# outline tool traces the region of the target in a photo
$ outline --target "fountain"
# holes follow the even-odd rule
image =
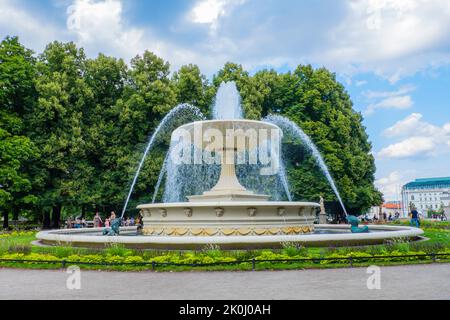
[[[138,235],[134,227],[120,228],[120,234],[113,232],[108,236],[101,236],[101,230],[61,230],[40,232],[36,237],[46,244],[68,243],[72,245],[93,246],[117,243],[136,248],[183,249],[198,249],[211,244],[218,245],[222,248],[258,248],[279,247],[285,242],[300,242],[305,245],[326,245],[380,243],[388,239],[399,238],[415,238],[423,232],[419,229],[407,227],[371,226],[370,230],[356,229],[359,233],[352,233],[347,225],[334,225],[314,224],[321,206],[317,203],[292,201],[281,155],[281,139],[284,133],[291,132],[308,147],[330,184],[345,213],[345,208],[332,178],[319,152],[308,136],[296,125],[288,119],[273,115],[261,121],[243,119],[239,94],[234,81],[220,85],[213,109],[213,120],[205,120],[197,108],[187,105],[181,105],[173,109],[163,120],[151,137],[142,157],[125,201],[122,216],[125,212],[141,169],[147,156],[161,131],[167,130],[168,123],[185,111],[191,114],[189,121],[185,121],[171,132],[171,144],[163,164],[153,196],[152,203],[138,205],[142,219]],[[156,203],[159,188],[166,176],[163,201]],[[357,219],[350,219],[352,226],[357,228]],[[281,193],[288,200],[283,202]]]
[[[271,161],[262,173],[278,174],[280,167],[280,147],[282,132],[277,125],[267,122],[242,119],[242,112],[239,95],[234,82],[222,84],[218,92],[213,110],[214,120],[198,121],[186,124],[176,129],[172,134],[169,161],[179,160],[181,153],[185,164],[194,165],[202,165],[209,160],[209,165],[220,165],[220,174],[216,183],[211,189],[198,194],[185,195],[186,201],[143,204],[138,206],[144,221],[144,234],[150,236],[197,237],[227,237],[272,236],[274,242],[279,242],[278,236],[308,234],[314,231],[314,222],[319,204],[304,202],[269,201],[270,195],[257,193],[244,187],[239,180],[236,173],[237,158],[248,158],[246,164],[261,164],[264,154]],[[166,171],[168,181],[176,175],[170,171]],[[166,193],[175,193],[177,188],[166,188]],[[204,160],[206,150],[211,157]],[[179,185],[184,182],[177,181],[171,185]],[[165,198],[178,198],[169,196]]]

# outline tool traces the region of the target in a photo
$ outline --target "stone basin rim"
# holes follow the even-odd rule
[[[294,202],[272,201],[213,201],[211,202],[187,202],[165,203],[143,204],[137,206],[137,209],[156,208],[177,208],[184,207],[182,208],[199,207],[267,207],[271,208],[284,207],[311,207],[320,208],[320,205],[318,203],[310,202]]]
[[[199,246],[211,244],[245,247],[254,245],[271,247],[284,242],[299,242],[306,245],[346,245],[352,243],[366,242],[369,244],[376,244],[383,243],[384,240],[403,238],[418,238],[425,232],[419,228],[404,226],[369,225],[369,229],[381,231],[372,233],[350,233],[324,234],[290,235],[260,236],[241,236],[193,237],[151,236],[129,236],[125,235],[117,236],[88,236],[83,234],[95,232],[100,232],[103,228],[89,229],[77,229],[41,231],[36,236],[37,239],[46,244],[58,245],[64,243],[75,243],[79,246],[100,245],[112,244],[135,245],[150,249],[167,245],[167,250],[176,249],[179,247]],[[316,224],[315,229],[349,229],[349,225],[326,225]],[[134,231],[134,227],[121,228],[121,231]]]
[[[280,131],[282,131],[278,125],[269,122],[256,120],[242,119],[216,119],[214,120],[201,120],[195,121],[182,125],[175,130],[177,130],[181,128],[183,129],[191,127],[198,124],[223,124],[227,123],[240,125],[238,124],[257,124],[255,125],[270,127],[280,129]]]

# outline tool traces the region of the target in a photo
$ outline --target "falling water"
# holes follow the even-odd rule
[[[160,132],[164,130],[167,124],[176,116],[183,112],[187,111],[191,116],[191,122],[193,118],[203,118],[203,116],[199,109],[195,107],[188,104],[180,104],[169,112],[162,120],[154,132],[151,136],[145,150],[134,177],[125,202],[121,216],[123,218],[130,198],[145,160],[148,153],[151,149],[154,144],[156,139]]]
[[[163,200],[164,203],[180,202],[186,201],[186,196],[197,195],[209,190],[217,183],[220,173],[220,165],[200,164],[175,164],[170,156],[166,164],[166,176]],[[284,167],[280,165],[279,175],[267,176],[260,175],[261,164],[251,165],[247,163],[240,165],[236,165],[237,176],[242,185],[248,189],[260,194],[269,194],[274,201],[280,201],[286,198],[290,201],[291,197]],[[240,95],[234,82],[223,82],[219,87],[212,110],[213,118],[217,120],[230,120],[243,118],[243,113]],[[164,174],[160,173],[160,180]],[[172,151],[172,144],[169,153],[169,155]]]
[[[243,112],[241,104],[241,99],[235,83],[234,81],[232,82],[222,82],[217,92],[215,102],[212,111],[213,119],[223,120],[238,119],[243,119]]]
[[[275,124],[282,128],[283,131],[286,130],[293,133],[301,139],[310,150],[319,166],[326,177],[328,181],[340,203],[343,209],[346,216],[347,216],[347,212],[333,179],[319,151],[308,135],[298,126],[293,122],[287,118],[277,115],[269,115],[263,120]]]
[[[289,185],[285,168],[283,161],[280,161],[279,175],[283,186],[283,188],[289,201],[292,201],[292,197],[290,192]]]
[[[155,189],[152,200],[152,203],[155,203],[159,190],[161,184],[165,173],[166,173],[167,167],[167,163],[169,160],[168,158],[170,154],[168,151],[165,158],[161,169],[160,172]]]
[[[174,162],[173,159],[179,158],[180,154],[177,155],[172,153],[177,151],[181,153],[183,148],[175,149],[175,144],[171,144],[169,151],[170,155],[166,164],[166,177],[163,198],[163,202],[166,203],[182,202],[186,201],[186,196],[202,194],[205,191],[209,190],[214,186],[218,179],[220,171],[220,166],[215,164],[208,164],[204,163],[198,164],[179,164]],[[194,146],[190,144],[192,155]],[[184,144],[186,141],[182,141]]]

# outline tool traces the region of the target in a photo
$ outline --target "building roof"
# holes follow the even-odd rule
[[[416,179],[415,181],[407,183],[404,187],[406,189],[423,189],[444,188],[450,188],[450,177],[442,177],[440,178],[432,178]]]
[[[400,203],[385,203],[381,206],[384,208],[389,209],[400,209],[402,208],[402,204]]]

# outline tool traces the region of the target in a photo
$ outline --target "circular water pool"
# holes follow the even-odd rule
[[[251,236],[152,236],[138,235],[135,227],[122,227],[120,236],[102,236],[102,228],[92,229],[69,229],[45,231],[39,232],[36,236],[40,244],[58,246],[93,247],[99,248],[119,244],[127,248],[146,249],[202,249],[208,245],[217,245],[224,249],[244,249],[281,248],[285,242],[298,243],[304,246],[345,246],[360,245],[381,244],[393,239],[416,240],[424,233],[421,229],[403,226],[369,225],[369,233],[351,233],[349,225],[315,225],[315,232],[310,234],[289,235]]]

